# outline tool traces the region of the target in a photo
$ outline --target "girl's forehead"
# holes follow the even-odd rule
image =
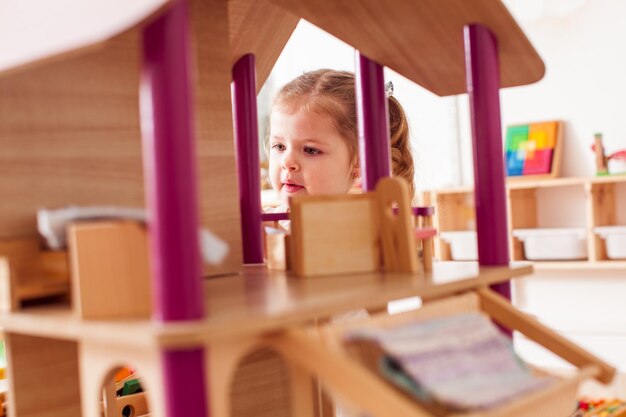
[[[293,109],[278,107],[274,107],[270,116],[270,126],[272,135],[277,135],[281,132],[307,132],[328,135],[329,133],[338,134],[334,121],[330,115],[302,108],[298,109]]]

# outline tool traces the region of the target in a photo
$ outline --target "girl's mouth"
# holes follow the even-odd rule
[[[283,186],[283,190],[288,193],[290,194],[295,193],[304,189],[304,187],[300,185],[291,183],[284,183]]]

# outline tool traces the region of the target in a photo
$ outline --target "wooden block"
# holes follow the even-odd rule
[[[325,196],[306,196],[295,198],[290,202],[292,226],[291,247],[293,270],[297,276],[306,276],[379,271],[381,263],[380,258],[378,223],[378,206],[372,193],[355,195]]]
[[[376,198],[378,203],[384,270],[388,272],[402,272],[413,273],[418,271],[419,262],[417,256],[417,251],[415,242],[412,212],[408,185],[406,181],[400,178],[393,178],[389,177],[379,180],[376,187]]]
[[[122,390],[122,395],[124,396],[134,394],[142,390],[140,383],[138,379],[132,379],[130,380],[125,382],[123,387]]]
[[[118,416],[121,416],[125,408],[128,407],[130,408],[130,416],[142,416],[148,413],[148,406],[145,392],[126,395],[117,397],[117,404]]]
[[[75,311],[82,319],[98,319],[128,317],[149,317],[151,312],[150,281],[148,258],[147,236],[144,227],[134,222],[108,221],[75,224],[69,227],[68,234],[72,273],[73,305]]]
[[[8,414],[12,416],[31,417],[57,417],[80,416],[81,405],[79,387],[78,351],[77,342],[6,333],[5,338],[9,376]]]

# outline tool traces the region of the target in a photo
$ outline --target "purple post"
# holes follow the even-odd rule
[[[189,66],[187,5],[185,0],[178,0],[143,30],[144,59],[140,94],[145,186],[149,220],[154,316],[157,321],[195,320],[204,317],[198,242],[198,220],[196,186],[195,146],[193,132],[191,86]],[[171,417],[208,416],[208,409],[205,392],[203,347],[194,349],[163,351],[162,358],[164,370],[166,414]],[[194,389],[181,389],[181,385]]]
[[[499,93],[500,84],[497,40],[490,30],[480,24],[465,25],[464,32],[467,89],[469,94],[472,126],[474,161],[475,199],[479,265],[486,266],[509,265],[505,178],[505,165],[502,144]],[[493,287],[496,291],[510,299],[510,284],[507,282]]]
[[[356,51],[357,60],[355,80],[359,137],[359,146],[362,182],[363,191],[370,191],[374,190],[378,180],[391,175],[390,141],[389,136],[388,106],[384,86],[384,78],[383,67]]]
[[[244,264],[256,264],[263,263],[263,248],[261,219],[260,176],[256,90],[255,58],[253,54],[247,54],[238,60],[232,69],[233,81],[231,85],[232,93],[234,130],[237,155],[237,162],[241,216],[241,226]]]

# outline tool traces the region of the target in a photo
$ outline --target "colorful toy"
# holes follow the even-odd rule
[[[546,122],[538,122],[521,125],[509,126],[506,133],[506,142],[505,146],[507,166],[507,173],[508,177],[525,176],[543,176],[554,177],[558,176],[560,158],[559,153],[561,145],[561,135],[562,127],[560,121],[550,121]]]

